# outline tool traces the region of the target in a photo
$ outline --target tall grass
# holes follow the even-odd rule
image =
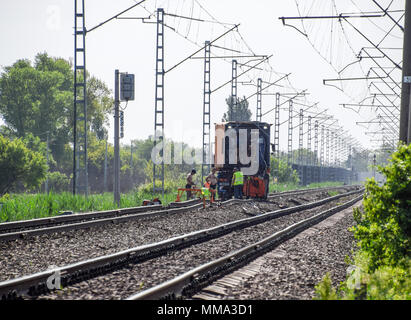
[[[109,193],[90,195],[87,197],[80,195],[73,196],[71,193],[64,192],[62,193],[36,194],[14,194],[3,196],[0,200],[0,222],[14,221],[48,217],[55,216],[60,214],[65,211],[80,212],[103,211],[117,209],[117,207],[114,203],[113,193]],[[177,194],[177,189],[171,192],[171,188],[167,189],[163,200],[161,195],[154,196],[149,192],[151,185],[146,188],[141,188],[137,191],[121,195],[121,199],[120,208],[125,208],[141,206],[144,199],[150,200],[156,197],[161,199],[164,205],[176,200]],[[291,183],[273,184],[270,185],[270,192],[279,192],[307,188],[329,187],[342,185],[343,183],[333,182],[327,183],[318,183],[303,187]],[[186,200],[184,194],[182,200]]]
[[[15,194],[7,195],[0,199],[0,222],[14,221],[31,219],[48,217],[58,215],[65,211],[80,212],[100,211],[118,209],[114,202],[113,194],[109,193],[90,195],[87,197],[80,195],[72,195],[71,193],[63,192],[65,193],[33,194]],[[152,194],[143,192],[133,192],[131,193],[121,195],[120,208],[136,207],[142,205],[143,200],[153,198]],[[166,193],[162,203],[167,204],[176,200],[176,193]],[[162,198],[160,195],[154,197]]]

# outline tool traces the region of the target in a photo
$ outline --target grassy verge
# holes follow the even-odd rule
[[[54,216],[59,214],[64,211],[83,212],[100,211],[116,209],[117,207],[114,203],[113,193],[108,193],[85,196],[79,195],[74,196],[70,193],[61,193],[55,194],[51,193],[49,194],[17,194],[7,195],[0,199],[1,206],[0,213],[0,222],[24,220]],[[143,192],[134,192],[121,195],[121,200],[120,207],[123,208],[141,206],[143,200],[153,198],[152,194]],[[176,200],[176,193],[166,193],[163,203],[167,204]]]
[[[14,221],[48,217],[57,215],[64,211],[85,212],[111,210],[118,208],[114,203],[113,194],[109,193],[90,195],[87,198],[81,195],[74,196],[70,193],[64,193],[36,194],[16,194],[6,195],[0,198],[1,207],[0,212],[0,222]],[[140,206],[145,199],[152,199],[156,197],[162,198],[160,195],[154,196],[149,192],[151,185],[146,188],[142,188],[138,191],[122,194],[120,207],[124,208]],[[314,188],[343,185],[341,183],[331,182],[327,183],[312,184],[305,187],[301,187],[296,184],[272,184],[270,187],[270,192],[279,192],[307,188]],[[167,204],[176,200],[177,194],[177,187],[173,188],[166,188],[166,192],[163,200],[163,204]],[[183,195],[183,201],[187,198]]]

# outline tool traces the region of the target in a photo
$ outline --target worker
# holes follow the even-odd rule
[[[187,176],[186,183],[187,195],[187,200],[190,200],[192,195],[191,190],[187,190],[189,189],[192,189],[193,186],[195,186],[195,184],[193,180],[194,175],[196,174],[196,170],[194,169],[192,169],[191,174],[190,172]]]
[[[217,170],[216,168],[213,168],[211,172],[206,178],[206,182],[209,183],[211,191],[212,200],[214,201],[215,200],[215,196],[217,184],[217,178],[215,174]]]
[[[244,177],[242,171],[237,168],[234,169],[232,184],[234,187],[234,197],[237,199],[242,199],[242,194]]]

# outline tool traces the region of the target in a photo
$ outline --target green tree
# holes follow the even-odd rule
[[[291,166],[287,164],[287,159],[284,157],[280,157],[280,159],[274,158],[276,157],[271,157],[271,174],[272,176],[277,178],[279,183],[285,183],[283,182],[291,183],[295,183],[295,184],[299,182],[298,174],[296,170],[293,170]]]
[[[228,109],[227,113],[224,113],[222,121],[224,122],[233,121],[251,121],[252,112],[248,109],[249,105],[249,104],[245,97],[242,99],[236,98],[237,100],[236,107],[234,103],[234,98],[235,97],[231,96],[226,100],[227,106],[228,104]]]
[[[132,140],[133,149],[139,159],[143,159],[147,161],[151,160],[151,154],[154,144],[153,140],[149,138],[148,139],[142,140]]]
[[[63,59],[50,57],[45,53],[41,53],[36,56],[33,64],[28,60],[18,60],[11,66],[5,67],[0,77],[0,115],[6,124],[1,129],[2,133],[10,137],[24,137],[29,133],[39,137],[42,141],[46,141],[46,132],[49,132],[51,151],[61,171],[71,167],[71,162],[65,153],[68,149],[67,145],[72,142],[73,118],[73,91],[74,83],[71,63]],[[103,139],[106,133],[104,126],[108,123],[108,118],[112,105],[112,100],[110,96],[110,91],[103,82],[93,77],[88,76],[87,99],[87,119],[90,124],[90,130],[95,133],[99,139]]]
[[[11,140],[0,134],[0,196],[10,191],[18,183],[22,183],[25,188],[33,188],[38,187],[45,178],[47,170],[46,160],[41,153],[30,150],[24,143],[22,139],[17,139]]]

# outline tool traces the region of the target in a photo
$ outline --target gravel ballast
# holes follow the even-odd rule
[[[351,254],[355,246],[353,234],[348,230],[354,223],[352,208],[348,208],[300,234],[260,258],[255,264],[261,264],[260,272],[252,278],[247,279],[235,288],[227,288],[227,294],[219,298],[224,299],[272,300],[311,300],[315,295],[315,287],[329,271],[334,288],[346,279],[347,265],[344,259]]]
[[[180,251],[172,252],[162,256],[137,265],[130,265],[126,268],[121,269],[114,272],[72,285],[62,290],[54,291],[39,298],[44,299],[124,299],[133,294],[139,291],[147,289],[165,281],[171,279],[200,265],[228,254],[245,246],[256,242],[288,226],[354,198],[355,196],[339,199],[320,207],[303,211],[242,230],[234,232],[219,238],[203,243],[192,246]]]

